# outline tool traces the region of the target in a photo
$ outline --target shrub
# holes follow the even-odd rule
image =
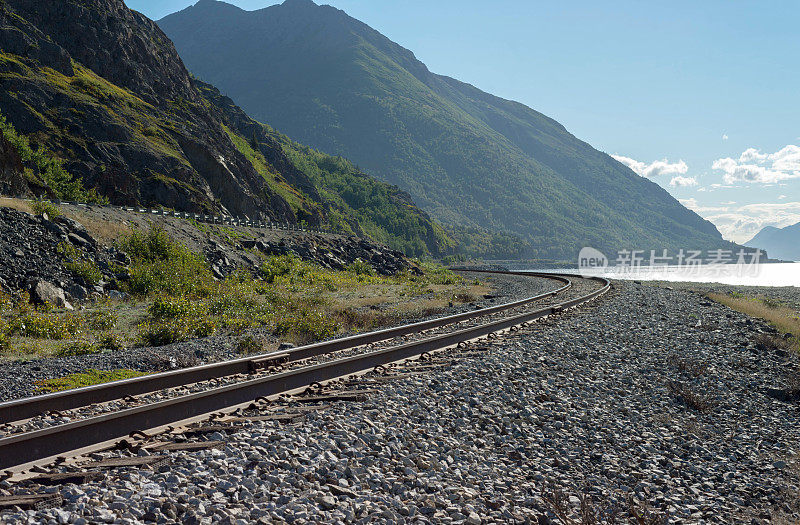
[[[217,331],[217,323],[212,319],[205,317],[188,317],[159,322],[147,323],[140,326],[139,341],[146,346],[161,346],[185,340],[191,337],[206,337],[212,335]]]
[[[337,321],[320,312],[315,311],[311,312],[304,311],[290,314],[282,318],[277,322],[273,333],[278,336],[283,336],[287,335],[295,337],[300,342],[325,339],[332,337],[338,332],[339,326]]]
[[[87,314],[86,317],[87,326],[91,329],[97,331],[105,331],[113,329],[116,325],[118,321],[118,317],[116,313],[111,311],[95,311]]]
[[[102,279],[103,275],[101,271],[95,262],[73,245],[67,242],[61,242],[57,249],[58,253],[65,259],[65,267],[83,280],[88,285],[96,285]]]
[[[274,256],[267,259],[261,267],[260,272],[264,280],[268,283],[273,283],[277,278],[289,275],[294,267],[298,265],[299,261],[296,257],[287,255],[281,256]]]
[[[13,126],[0,113],[0,133],[13,145],[23,162],[36,165],[38,179],[42,182],[60,199],[74,201],[107,204],[109,199],[97,194],[94,189],[88,190],[83,186],[83,180],[79,177],[75,177],[64,169],[61,161],[43,148],[33,150],[27,138],[17,133]]]
[[[372,276],[376,273],[373,267],[368,263],[358,258],[352,263],[346,266],[346,271],[350,272],[356,275],[361,275]]]
[[[72,342],[59,349],[55,354],[58,357],[78,356],[90,354],[97,352],[98,348],[94,344],[87,342]]]
[[[89,260],[84,260],[80,261],[77,261],[65,263],[65,267],[83,280],[88,285],[94,286],[99,283],[103,276],[102,272],[94,262]]]
[[[8,334],[34,338],[59,340],[79,333],[81,329],[82,320],[74,316],[60,316],[54,314],[37,311],[27,311],[10,320],[9,325]]]
[[[130,292],[137,295],[144,296],[160,293],[170,295],[184,295],[193,293],[203,295],[208,293],[210,284],[213,280],[204,259],[200,256],[190,251],[187,247],[171,238],[167,232],[159,227],[155,226],[146,232],[136,231],[121,241],[121,248],[133,259],[128,286]]]
[[[125,346],[124,342],[121,338],[114,334],[107,334],[99,339],[97,345],[100,349],[119,350],[124,350]]]
[[[238,354],[245,355],[257,353],[262,351],[263,347],[262,343],[257,340],[252,336],[249,335],[242,338],[237,342],[236,351]]]
[[[155,319],[174,319],[185,316],[194,310],[191,303],[188,299],[181,298],[157,297],[148,309],[150,316]]]
[[[4,354],[8,353],[11,349],[10,341],[4,330],[4,327],[0,323],[0,354]]]
[[[59,208],[55,205],[49,202],[42,200],[37,199],[30,204],[31,208],[36,215],[40,215],[47,214],[51,220],[63,214],[62,213]]]

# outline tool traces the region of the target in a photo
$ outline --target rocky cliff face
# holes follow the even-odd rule
[[[127,8],[121,0],[70,0],[43,3],[37,0],[8,0],[0,6],[0,108],[17,130],[30,138],[33,144],[45,144],[64,161],[67,169],[116,203],[162,206],[189,211],[221,212],[293,222],[297,219],[286,201],[275,194],[233,143],[207,101],[198,93],[171,42],[151,20]]]

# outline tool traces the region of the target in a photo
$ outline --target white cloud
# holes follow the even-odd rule
[[[724,238],[741,243],[747,242],[765,226],[785,227],[800,222],[800,202],[765,203],[744,205],[739,207],[725,206],[704,206],[699,204],[695,198],[679,200],[680,202],[716,225]]]
[[[726,141],[730,138],[729,137],[727,134],[723,134],[722,136],[722,140],[725,141]]]
[[[788,197],[785,195],[781,195],[777,198],[780,200],[784,200]]]
[[[696,178],[692,177],[677,176],[672,178],[669,184],[673,187],[692,187],[698,185]]]
[[[788,145],[777,152],[770,154],[763,153],[755,148],[749,148],[742,153],[738,160],[728,157],[715,160],[712,165],[712,169],[723,172],[723,181],[729,185],[739,182],[766,184],[772,184],[791,179],[800,178],[800,146]]]
[[[649,164],[627,157],[619,155],[611,155],[614,159],[627,166],[642,177],[651,178],[661,175],[686,174],[688,171],[688,166],[683,160],[673,163],[668,162],[666,159],[655,161]]]

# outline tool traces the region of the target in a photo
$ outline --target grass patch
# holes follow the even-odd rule
[[[86,305],[86,310],[73,312],[31,307],[27,297],[6,298],[0,313],[0,332],[9,343],[1,348],[4,356],[21,358],[39,355],[79,355],[104,349],[117,349],[133,345],[158,346],[216,334],[242,336],[238,350],[247,354],[259,350],[246,339],[253,329],[291,343],[300,344],[360,331],[375,329],[405,320],[429,315],[452,303],[471,301],[488,291],[485,287],[429,264],[423,265],[429,273],[422,275],[412,272],[382,277],[367,263],[359,261],[340,271],[327,269],[291,256],[264,257],[260,269],[252,274],[242,270],[222,281],[214,278],[205,259],[172,238],[165,230],[155,226],[148,230],[135,230],[119,240],[118,245],[131,259],[128,281],[121,284],[122,290],[131,294],[131,300],[123,302],[103,301]],[[71,245],[63,250],[73,261],[81,256]]]
[[[800,316],[798,312],[772,299],[756,297],[750,297],[737,293],[730,294],[710,293],[706,295],[714,301],[744,314],[764,320],[783,334],[792,334],[787,346],[800,352]]]
[[[37,388],[37,393],[47,393],[67,390],[131,378],[147,375],[146,373],[128,369],[118,369],[110,371],[102,371],[94,369],[90,369],[82,373],[71,374],[64,377],[38,381],[35,384]]]

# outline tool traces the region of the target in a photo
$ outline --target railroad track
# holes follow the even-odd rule
[[[144,465],[156,460],[131,458],[104,465],[88,463],[76,471],[41,474],[44,465],[75,463],[75,459],[91,452],[123,446],[134,449],[150,446],[150,452],[163,454],[172,450],[192,450],[193,443],[158,443],[158,434],[190,431],[200,422],[211,433],[223,419],[229,425],[249,408],[267,408],[269,400],[305,392],[305,402],[360,398],[365,392],[324,392],[323,384],[355,377],[376,370],[391,370],[395,365],[555,314],[592,300],[610,290],[610,281],[600,278],[585,279],[566,275],[514,272],[482,272],[530,276],[550,279],[562,284],[559,288],[543,294],[500,305],[287,350],[78,389],[0,403],[0,425],[24,429],[0,438],[0,468],[8,479],[36,478],[43,484],[65,483],[97,475],[95,468]],[[26,423],[53,412],[68,422],[27,431]],[[271,413],[239,419],[265,418],[277,421],[290,421],[297,416],[295,412],[288,414]],[[389,376],[396,379],[438,365],[422,363],[409,371]],[[35,506],[47,501],[46,494],[16,506]],[[109,403],[112,409],[92,414],[92,408]],[[561,301],[543,306],[537,303],[554,297]],[[0,508],[14,504],[0,498]],[[567,291],[574,291],[573,297],[561,298]]]

